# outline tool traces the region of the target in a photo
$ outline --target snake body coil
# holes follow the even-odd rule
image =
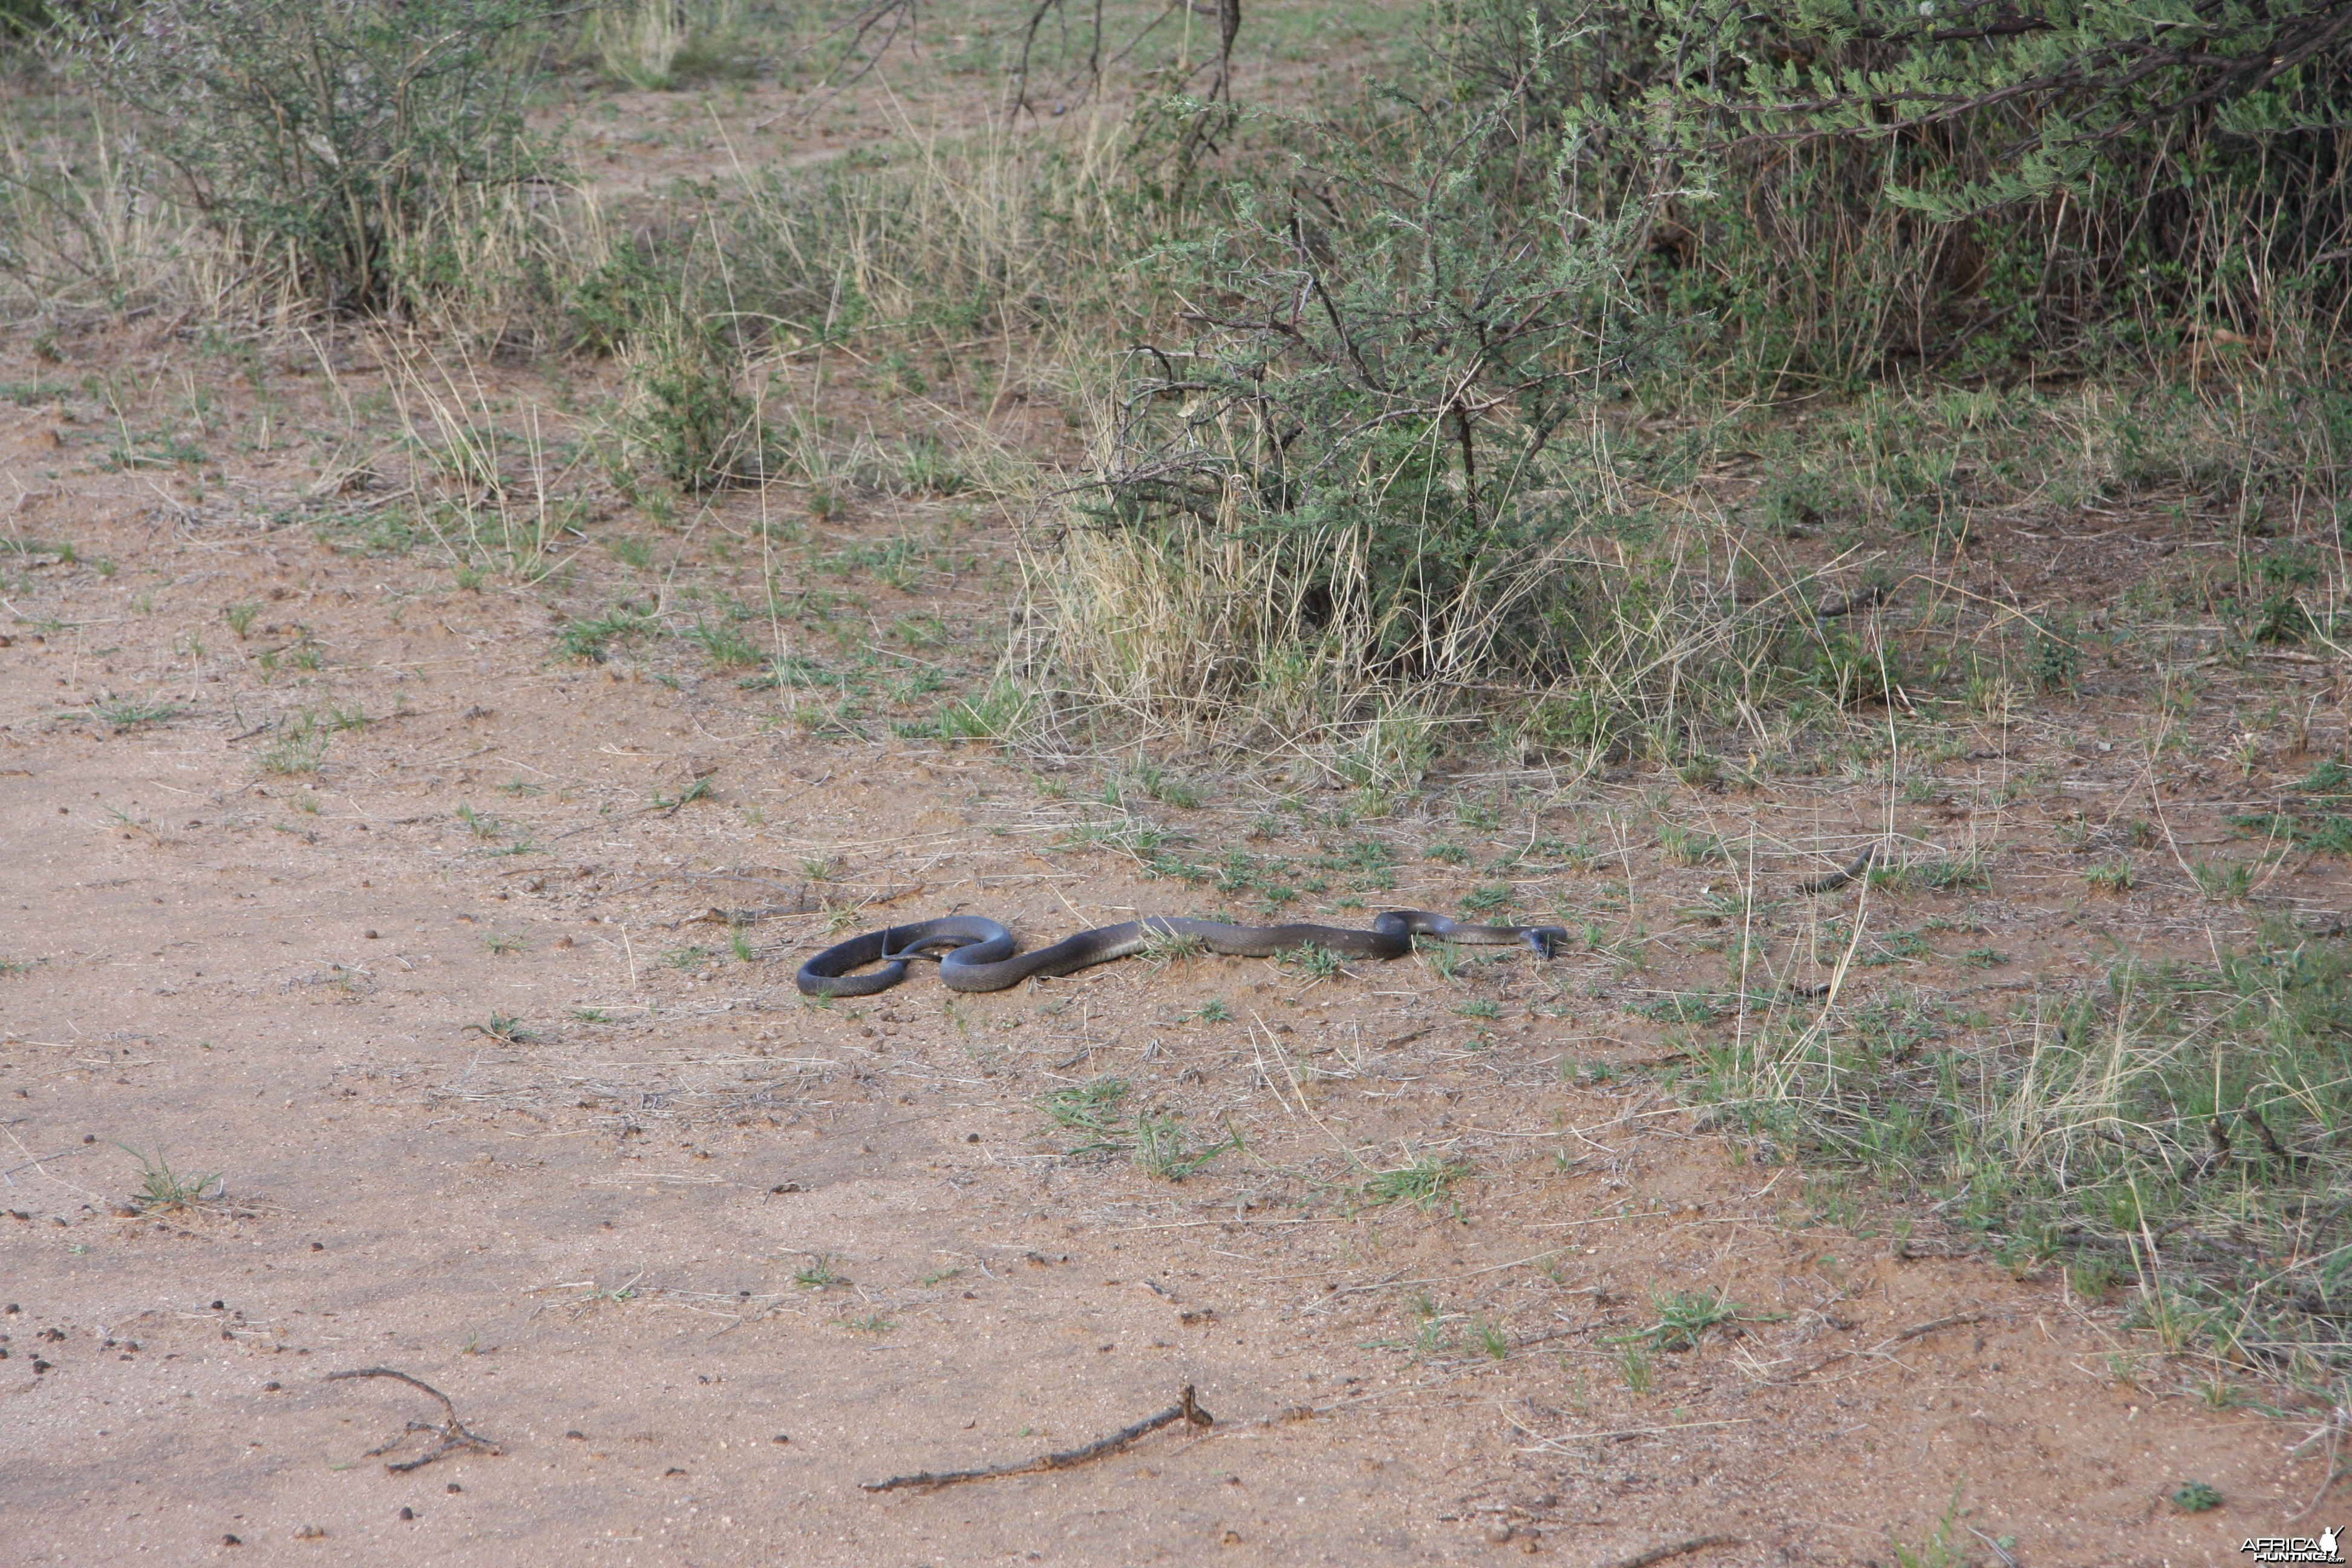
[[[995,921],[970,916],[949,917],[868,932],[833,946],[805,961],[795,978],[802,993],[818,997],[870,995],[897,985],[913,959],[936,957],[943,984],[961,993],[1004,990],[1034,976],[1058,976],[1145,951],[1155,941],[1191,942],[1210,952],[1238,956],[1271,956],[1313,944],[1346,958],[1389,960],[1410,954],[1415,934],[1482,946],[1526,943],[1541,956],[1551,957],[1570,935],[1563,928],[1471,925],[1422,910],[1390,910],[1378,915],[1370,931],[1301,923],[1258,927],[1159,916],[1085,931],[1044,948],[1020,954],[1013,933]],[[849,973],[875,962],[883,967],[865,975]]]

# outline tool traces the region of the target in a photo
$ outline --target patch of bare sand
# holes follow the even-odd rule
[[[804,1006],[791,970],[835,929],[982,910],[1041,940],[1145,910],[1205,912],[1226,900],[1064,840],[1081,810],[990,755],[809,734],[729,677],[550,662],[550,616],[532,596],[455,593],[426,561],[338,555],[299,529],[213,521],[126,475],[38,479],[16,536],[71,537],[79,559],[23,566],[0,665],[0,956],[30,967],[3,979],[0,1447],[6,1562],[843,1563],[1477,1562],[1526,1551],[1582,1565],[1701,1534],[1738,1538],[1687,1563],[1886,1563],[1963,1496],[1969,1524],[2041,1565],[2221,1563],[2299,1510],[2322,1478],[2287,1425],[2119,1383],[2120,1313],[1958,1252],[1936,1220],[1816,1205],[1801,1173],[1754,1161],[1647,1078],[1561,1071],[1656,1061],[1666,1032],[1624,1008],[1699,973],[1707,956],[1663,941],[1646,974],[1599,955],[1507,960],[1455,983],[1415,961],[1314,982],[1276,965],[1228,959],[1137,963],[952,1005],[927,975],[870,1004]],[[2161,881],[2095,904],[2057,888],[2073,853],[2000,786],[2039,739],[2019,732],[1908,826],[1994,848],[2015,896],[1971,910],[2039,984],[2092,974],[2114,932],[2147,952],[2225,943]],[[1179,1184],[1053,1126],[1037,1097],[1109,1074],[1132,1082],[1130,1105],[1181,1115],[1194,1150],[1234,1133],[1245,1145]],[[1692,808],[1790,847],[1779,881],[1835,863],[1885,809],[1826,784],[1814,793],[1702,799]],[[1218,1419],[1074,1470],[874,1497],[858,1483],[1073,1447],[1165,1407],[1188,1383]],[[1602,863],[1517,872],[1528,909],[1594,895],[1613,859],[1629,930],[1701,897],[1710,877],[1631,840]],[[332,1372],[381,1364],[425,1379],[500,1449],[394,1474],[368,1452],[439,1409],[394,1382],[327,1382]],[[1674,1291],[1720,1291],[1746,1309],[1737,1330],[1649,1356],[1646,1390],[1630,1387],[1622,1340]],[[1482,873],[1418,858],[1425,842],[1485,837],[1448,819],[1408,816],[1367,827],[1399,851],[1389,902],[1451,907]],[[330,733],[316,776],[265,771],[266,721],[339,704],[373,721]],[[137,1167],[120,1143],[225,1179],[218,1199],[184,1211],[133,1211]],[[1414,1157],[1468,1164],[1447,1203],[1371,1206],[1349,1189]],[[1177,820],[1206,857],[1243,843],[1265,803],[1237,786]],[[1608,847],[1621,819],[1594,795],[1547,798],[1545,830]],[[1899,974],[1957,999],[2018,985],[1936,952]],[[2068,756],[2067,780],[2126,801],[2147,784],[2123,758]],[[118,688],[182,710],[126,730],[84,715]],[[37,412],[5,411],[27,474],[52,431]],[[2186,1479],[2218,1487],[2228,1506],[2190,1517],[2163,1500]],[[2210,805],[2170,802],[2177,833],[2212,830]],[[260,664],[299,633],[320,668]],[[247,641],[221,623],[235,603],[258,606]],[[1913,920],[1969,900],[1910,894]]]

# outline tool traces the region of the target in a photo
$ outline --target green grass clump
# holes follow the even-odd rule
[[[2200,1480],[2182,1484],[2172,1493],[2171,1500],[2183,1512],[2204,1512],[2219,1508],[2224,1500],[2218,1489]]]
[[[1179,1115],[1146,1110],[1129,1114],[1126,1103],[1134,1088],[1130,1079],[1107,1075],[1087,1083],[1050,1091],[1036,1101],[1056,1127],[1078,1135],[1082,1141],[1064,1152],[1067,1155],[1128,1152],[1138,1168],[1160,1180],[1181,1181],[1203,1168],[1223,1154],[1244,1147],[1238,1133],[1205,1148],[1191,1149]]]
[[[1405,1202],[1430,1212],[1447,1200],[1454,1185],[1474,1173],[1474,1167],[1467,1162],[1444,1160],[1424,1154],[1402,1166],[1375,1173],[1360,1186],[1361,1194],[1369,1204],[1379,1207]]]
[[[186,710],[180,705],[124,699],[110,699],[99,704],[93,709],[90,716],[119,731],[130,730],[142,725],[165,721]]]
[[[1136,1118],[1133,1162],[1137,1168],[1156,1178],[1178,1183],[1202,1169],[1225,1152],[1240,1151],[1244,1146],[1240,1134],[1230,1131],[1227,1139],[1201,1149],[1190,1149],[1179,1118],[1173,1114],[1143,1114]]]
[[[1081,1134],[1089,1141],[1066,1152],[1076,1154],[1108,1148],[1124,1148],[1128,1145],[1118,1142],[1129,1126],[1122,1105],[1133,1088],[1132,1081],[1118,1076],[1104,1076],[1086,1084],[1052,1090],[1038,1099],[1038,1107],[1060,1128]]]
[[[688,639],[698,644],[713,665],[723,668],[757,666],[763,657],[738,626],[728,623],[709,624],[698,620],[685,635]]]
[[[1669,1352],[1693,1351],[1710,1330],[1738,1321],[1748,1310],[1720,1290],[1676,1292],[1654,1298],[1654,1322],[1630,1334],[1610,1340],[1611,1343],[1644,1345]]]
[[[1938,857],[1894,870],[1881,869],[1871,873],[1874,884],[1891,883],[1921,890],[1940,891],[1990,887],[1990,872],[1986,857],[1979,851],[1958,857]]]
[[[1342,972],[1342,961],[1338,953],[1329,949],[1308,942],[1291,949],[1281,955],[1280,963],[1303,979],[1316,981],[1332,977]]]
[[[306,710],[281,723],[274,738],[258,752],[258,763],[265,772],[283,776],[304,776],[316,773],[322,763],[333,724]]]
[[[614,642],[631,640],[659,629],[659,620],[655,615],[623,605],[609,610],[602,616],[570,621],[557,637],[557,653],[568,659],[604,663]]]
[[[851,1283],[825,1255],[812,1255],[808,1261],[795,1271],[793,1277],[794,1285],[801,1289],[820,1291],[839,1288],[847,1288]]]
[[[192,1208],[202,1203],[221,1197],[226,1178],[219,1173],[185,1173],[173,1171],[160,1152],[152,1156],[128,1145],[117,1144],[139,1163],[139,1186],[131,1201],[141,1208],[152,1211],[175,1211]]]
[[[2352,856],[2352,771],[2337,761],[2324,762],[2295,787],[2307,800],[2284,810],[2233,815],[2228,820],[2242,833],[2324,853]]]

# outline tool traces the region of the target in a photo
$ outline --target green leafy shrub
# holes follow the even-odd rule
[[[502,54],[518,29],[540,14],[530,0],[152,0],[127,19],[84,19],[71,32],[76,54],[110,92],[141,116],[150,143],[176,178],[179,194],[258,271],[281,273],[293,289],[337,310],[399,314],[454,279],[453,243],[472,198],[487,188],[516,185],[538,170],[541,159],[520,115],[521,74]]]
[[[1528,124],[1561,132],[1559,170],[1587,212],[1629,198],[1654,204],[1636,270],[1649,299],[1716,322],[1734,366],[1750,378],[1855,385],[1900,366],[1979,368],[2030,355],[2087,361],[2258,353],[2305,332],[2304,351],[2325,353],[2352,281],[2352,173],[2339,127],[2352,69],[2352,32],[2339,0],[2224,0],[2179,12],[2116,5],[1992,7],[1958,0],[1814,0],[1791,7],[1752,7],[1723,0],[1456,0],[1439,5],[1435,41],[1464,76],[1491,84],[1527,82]]]
[[[759,478],[763,471],[763,434],[753,400],[740,384],[740,358],[725,331],[698,321],[675,321],[638,365],[633,380],[639,397],[635,425],[662,476],[688,491],[706,491]]]
[[[1662,335],[1624,300],[1615,259],[1625,235],[1573,210],[1567,194],[1527,166],[1515,90],[1467,97],[1459,82],[1367,91],[1327,115],[1261,116],[1259,132],[1295,158],[1287,173],[1258,167],[1223,186],[1175,238],[1144,256],[1146,274],[1171,297],[1201,302],[1182,316],[1190,330],[1131,353],[1097,484],[1045,574],[1061,587],[1047,658],[1076,686],[1161,721],[1270,723],[1294,735],[1333,729],[1340,754],[1365,726],[1440,721],[1464,683],[1525,679],[1537,689],[1579,676],[1594,603],[1576,545],[1588,515],[1580,500],[1557,485],[1555,439],[1602,392],[1654,357]],[[1593,738],[1607,725],[1594,714],[1559,721]]]

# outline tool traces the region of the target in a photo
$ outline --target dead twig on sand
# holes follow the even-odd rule
[[[1213,1416],[1197,1403],[1193,1385],[1184,1385],[1177,1405],[1105,1438],[1076,1449],[1041,1456],[1025,1461],[960,1471],[898,1476],[879,1482],[861,1483],[862,1489],[874,1493],[911,1487],[929,1489],[958,1483],[1070,1468],[1121,1450],[1151,1432],[1180,1420],[1202,1428],[1213,1425]]]
[[[504,1451],[497,1443],[467,1429],[457,1417],[453,1404],[446,1394],[411,1375],[390,1368],[373,1367],[330,1373],[327,1381],[360,1378],[389,1378],[406,1384],[436,1400],[444,1409],[446,1420],[441,1426],[408,1421],[401,1436],[365,1453],[364,1458],[379,1457],[402,1445],[413,1433],[437,1433],[441,1441],[420,1458],[401,1463],[387,1463],[387,1469],[397,1474],[416,1470],[451,1453],[468,1450],[497,1456]]]
[[[1717,1534],[1688,1539],[1608,1561],[1600,1568],[1646,1568],[1650,1565],[1715,1546],[1738,1544],[1742,1538],[1727,1534]]]
[[[1791,1384],[1808,1377],[1838,1361],[1860,1355],[1881,1354],[1896,1345],[1951,1327],[1981,1321],[1985,1315],[1983,1310],[1971,1310],[1906,1328],[1864,1352],[1839,1350],[1779,1380],[1781,1384]]]

